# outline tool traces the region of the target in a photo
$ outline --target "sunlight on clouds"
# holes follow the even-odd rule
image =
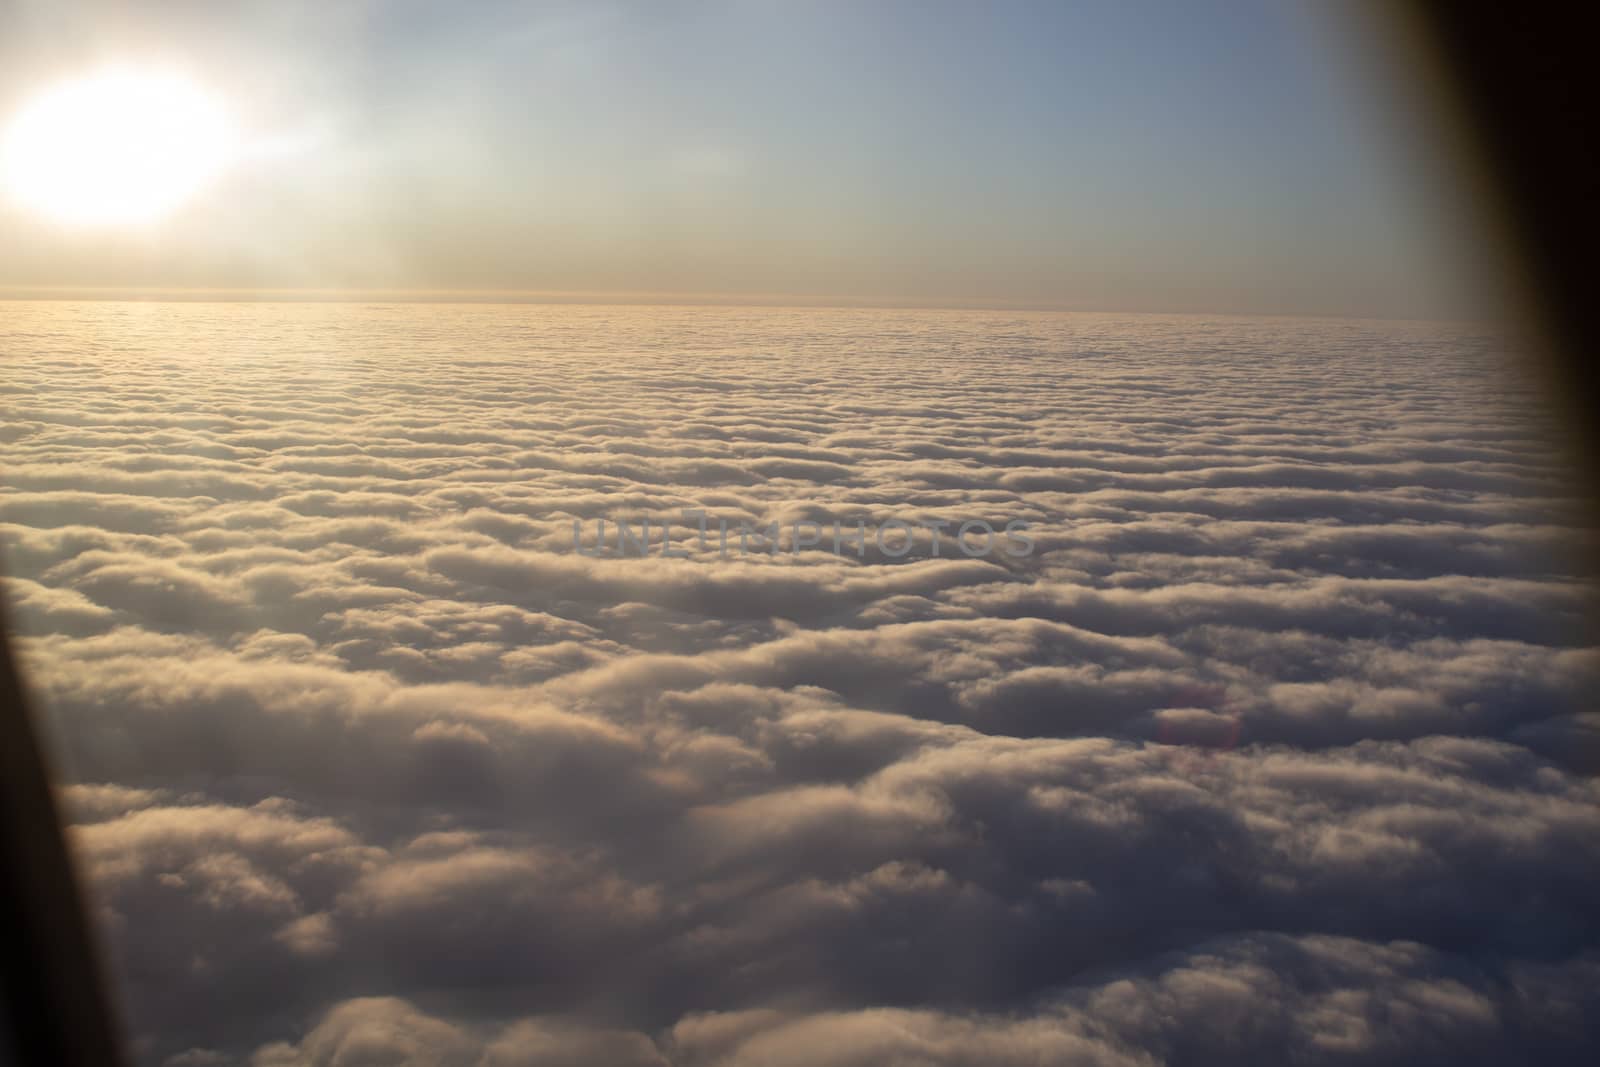
[[[1600,820],[1593,701],[1600,660],[1581,626],[1591,592],[1575,574],[1573,511],[1527,384],[1502,378],[1503,340],[1473,327],[1342,320],[759,308],[39,301],[0,316],[11,396],[0,532],[21,657],[61,752],[63,795],[146,1067],[340,1065],[690,1067],[1017,1067],[1186,1063],[1459,1064],[1589,1062],[1600,1014],[1591,866]],[[760,527],[820,515],[947,522],[944,554],[811,551],[724,559],[683,520],[671,538],[693,558],[578,555],[572,521],[681,515],[689,507]],[[974,514],[1037,521],[1037,551],[1025,558],[953,558],[948,526]]]

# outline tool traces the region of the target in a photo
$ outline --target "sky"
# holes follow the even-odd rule
[[[13,645],[47,741],[67,835],[138,1067],[1122,1067],[1591,1064],[1600,1041],[1600,925],[1594,909],[1600,818],[1600,676],[1580,505],[1537,378],[1476,296],[1481,267],[1436,144],[1322,6],[1276,3],[94,3],[0,0],[0,124],[60,79],[133,64],[186,72],[201,96],[145,76],[0,142],[0,288],[6,295],[199,297],[0,301],[0,569]],[[148,166],[57,169],[163,110],[172,148]],[[170,196],[202,170],[209,100],[232,116],[227,166],[186,199]],[[973,551],[958,529],[1023,530]],[[621,550],[621,521],[651,545]]]
[[[1475,307],[1468,246],[1436,148],[1333,6],[1246,0],[1224,4],[719,2],[674,4],[481,2],[67,3],[9,0],[0,3],[0,122],[45,85],[115,62],[183,69],[225,105],[245,148],[220,179],[159,223],[128,229],[67,228],[0,200],[0,285],[15,290],[127,287],[579,293],[596,300],[633,295],[1117,309],[1451,316]]]

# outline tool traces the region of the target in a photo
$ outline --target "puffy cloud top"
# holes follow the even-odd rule
[[[1595,671],[1564,472],[1492,337],[1426,324],[942,312],[64,303],[14,306],[0,325],[10,370],[1,524],[22,653],[57,743],[76,849],[91,879],[141,1058],[152,1065],[667,1065],[671,1067],[1585,1061],[1595,1045],[1600,944],[1592,903],[1600,819]],[[766,527],[909,523],[911,550],[818,546],[722,556],[715,522]],[[669,523],[680,558],[578,552],[600,520]],[[949,538],[967,520],[1030,522],[1034,552],[967,556]],[[712,517],[706,546],[686,509]]]

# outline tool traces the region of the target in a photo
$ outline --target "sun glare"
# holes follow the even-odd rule
[[[198,85],[179,75],[135,69],[115,69],[65,82],[46,90],[27,103],[11,123],[0,145],[0,178],[13,198],[30,209],[59,222],[76,225],[111,225],[148,223],[167,215],[215,177],[228,162],[232,140],[226,114],[218,101]]]

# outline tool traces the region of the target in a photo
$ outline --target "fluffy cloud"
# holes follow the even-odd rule
[[[1492,338],[1418,324],[989,314],[450,306],[37,304],[0,322],[13,414],[0,516],[20,648],[64,767],[63,795],[142,1059],[150,1064],[805,1065],[1283,1062],[1442,1063],[1580,1059],[1596,1038],[1593,842],[1600,833],[1594,682],[1571,501],[1526,396],[1503,384]],[[757,528],[806,522],[950,524],[899,557],[876,547],[721,556],[683,510]],[[688,558],[585,556],[573,544],[574,520],[668,523]],[[1034,553],[967,558],[948,538],[967,519],[1032,522]]]

